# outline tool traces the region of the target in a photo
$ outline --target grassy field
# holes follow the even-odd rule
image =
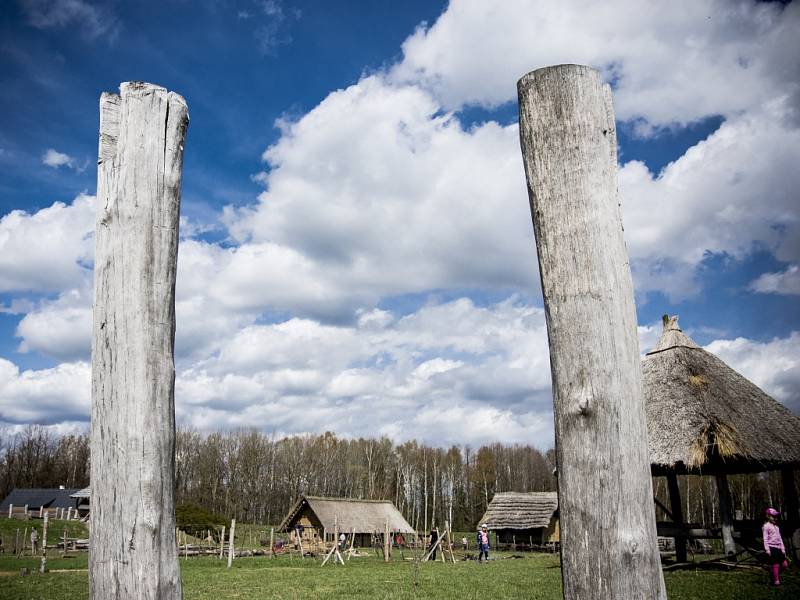
[[[40,544],[41,542],[43,520],[39,519],[31,519],[26,521],[6,518],[0,518],[0,538],[3,542],[3,546],[6,553],[12,552],[18,529],[20,545],[24,536],[26,540],[26,547],[29,551],[30,543],[30,535],[31,527],[35,527],[39,534]],[[54,520],[49,520],[48,529],[48,545],[57,544],[66,529],[68,538],[88,538],[88,530],[85,524],[78,521]]]
[[[488,565],[462,561],[456,564],[426,563],[416,568],[413,562],[395,557],[393,563],[385,564],[373,555],[350,560],[345,567],[327,565],[321,569],[319,560],[282,557],[271,559],[266,557],[240,558],[229,571],[225,561],[205,557],[181,559],[184,592],[186,600],[212,600],[278,597],[285,599],[370,598],[408,599],[412,598],[463,599],[470,598],[513,599],[561,599],[561,576],[557,554],[527,554],[520,558],[511,558],[511,554],[498,554]],[[43,575],[36,573],[38,559],[0,556],[0,598],[7,600],[76,600],[88,597],[86,552],[67,558],[59,558],[60,552],[51,551],[48,566],[51,571]],[[697,570],[665,573],[669,597],[674,600],[787,599],[800,598],[800,572],[794,567],[785,577],[783,589],[775,590],[768,587],[765,573],[758,571],[723,572]],[[34,573],[21,577],[20,569],[28,567]]]

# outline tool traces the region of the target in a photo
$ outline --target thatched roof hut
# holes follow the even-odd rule
[[[692,473],[705,475],[758,472],[800,465],[800,418],[714,355],[701,348],[679,329],[677,317],[665,316],[663,333],[657,344],[642,360],[642,372],[647,414],[651,465],[654,474],[679,473]]]
[[[558,540],[558,526],[557,521],[558,499],[557,492],[499,492],[492,498],[479,525],[485,524],[496,533],[501,543],[526,543],[538,544]]]
[[[368,545],[369,536],[375,533],[383,534],[388,518],[389,530],[395,533],[410,534],[415,531],[390,500],[365,500],[341,498],[331,498],[308,496],[300,496],[278,527],[280,531],[293,532],[298,525],[302,526],[303,538],[308,540],[331,538],[336,527],[340,533],[351,535],[355,532],[357,545]]]

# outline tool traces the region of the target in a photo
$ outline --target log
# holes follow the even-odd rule
[[[48,527],[49,517],[48,513],[45,513],[43,519],[42,541],[41,544],[41,558],[39,571],[43,575],[46,571],[47,555],[47,543]]]
[[[716,481],[720,505],[720,511],[722,534],[724,552],[727,556],[736,555],[736,547],[733,532],[733,525],[732,504],[729,486],[726,474],[717,474]]]
[[[175,449],[174,378],[175,285],[183,146],[188,119],[187,105],[181,96],[149,83],[131,82],[120,85],[120,94],[103,93],[100,100],[100,129],[96,221],[92,363],[91,494],[90,598],[99,599],[180,599],[182,594],[174,531],[175,526],[174,477]]]
[[[624,241],[617,186],[616,135],[610,89],[595,70],[579,65],[560,65],[531,72],[518,81],[521,144],[535,234],[549,342],[554,404],[564,598],[590,599],[666,598],[657,543],[643,394],[632,280]]]
[[[232,566],[232,562],[234,558],[235,548],[235,528],[236,520],[232,519],[230,528],[229,533],[229,543],[228,548],[227,567],[230,569]]]
[[[670,505],[672,518],[676,525],[680,526],[684,524],[680,491],[676,474],[673,472],[666,475],[670,500]],[[680,536],[675,536],[676,562],[683,563],[687,561],[687,541],[686,537]]]

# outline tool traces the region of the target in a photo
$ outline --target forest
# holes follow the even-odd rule
[[[252,430],[203,433],[179,428],[176,443],[176,489],[178,505],[195,504],[220,515],[243,522],[278,524],[299,494],[339,497],[392,500],[412,525],[421,531],[450,522],[455,530],[472,530],[478,523],[495,491],[555,491],[555,452],[551,449],[543,452],[531,445],[506,445],[498,443],[474,448],[467,445],[442,448],[412,440],[395,444],[390,438],[341,438],[332,433],[279,437]],[[43,425],[30,425],[17,432],[0,431],[0,499],[15,488],[54,487],[80,488],[89,485],[89,433],[57,435]],[[769,473],[729,477],[734,507],[746,519],[759,519],[765,506],[783,507],[780,473]],[[686,521],[706,525],[718,522],[717,494],[714,477],[679,477]],[[663,477],[653,478],[654,494],[668,507],[666,483]],[[667,520],[662,511],[657,508],[657,519]]]

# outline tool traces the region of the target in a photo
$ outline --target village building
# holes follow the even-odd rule
[[[27,516],[38,517],[43,510],[54,510],[59,509],[75,511],[78,506],[78,501],[71,496],[80,489],[59,487],[61,488],[15,488],[0,504],[0,515],[6,515]],[[27,509],[27,515],[22,514]]]
[[[536,547],[559,541],[558,497],[556,492],[499,492],[494,495],[477,527],[487,524],[490,531],[495,532],[498,544],[510,544],[521,546]]]
[[[783,482],[784,535],[790,536],[799,524],[798,503],[795,489],[794,470],[800,466],[800,418],[714,355],[700,347],[680,329],[677,317],[665,317],[661,339],[642,361],[643,388],[646,405],[651,470],[653,475],[667,477],[671,505],[661,507],[673,521],[658,523],[659,535],[676,537],[677,562],[686,562],[686,540],[692,538],[723,538],[727,555],[734,552],[734,536],[742,544],[758,545],[756,539],[760,534],[761,519],[748,523],[733,520],[734,513],[727,479],[727,475],[781,470]],[[720,501],[721,529],[706,530],[684,522],[677,475],[715,476]]]
[[[391,534],[400,534],[406,537],[414,534],[414,530],[390,500],[367,500],[305,496],[300,496],[279,526],[279,530],[291,534],[293,541],[298,531],[305,546],[333,540],[335,530],[346,535],[349,543],[351,535],[355,537],[354,546],[367,547],[373,545],[373,535],[382,535],[387,525]]]

